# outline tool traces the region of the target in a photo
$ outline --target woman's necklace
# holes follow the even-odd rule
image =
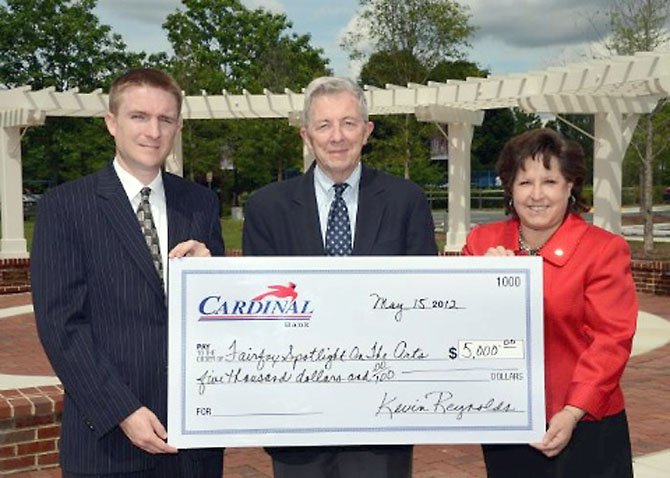
[[[536,248],[532,248],[526,241],[522,233],[521,226],[519,226],[519,234],[518,245],[520,250],[526,253],[531,256],[537,256],[546,242],[546,241]]]

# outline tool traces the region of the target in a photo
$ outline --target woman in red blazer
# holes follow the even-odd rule
[[[541,443],[526,445],[483,445],[488,477],[633,477],[631,449],[620,379],[630,354],[637,316],[637,300],[630,267],[630,256],[627,244],[621,237],[585,222],[579,214],[587,209],[581,195],[585,175],[584,154],[579,144],[568,141],[551,129],[536,129],[513,138],[504,146],[496,166],[505,194],[506,210],[512,217],[505,221],[479,226],[472,230],[463,249],[464,255],[540,255],[543,259],[544,287],[545,389],[546,396],[547,430]]]

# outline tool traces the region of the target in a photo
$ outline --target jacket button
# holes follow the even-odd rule
[[[560,257],[564,255],[564,251],[563,250],[559,248],[560,249],[556,249],[554,252],[555,255]]]

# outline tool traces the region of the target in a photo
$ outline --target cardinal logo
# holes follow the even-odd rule
[[[285,298],[291,298],[292,302],[296,300],[298,295],[295,290],[296,284],[292,282],[289,282],[288,285],[268,285],[268,291],[253,298],[252,300],[256,301],[260,301],[268,297]]]
[[[248,320],[280,320],[290,322],[306,322],[312,318],[314,311],[310,300],[304,300],[298,301],[298,294],[295,283],[290,281],[285,284],[266,285],[266,290],[250,299],[229,299],[222,295],[212,295],[203,298],[199,305],[200,320],[215,321]]]

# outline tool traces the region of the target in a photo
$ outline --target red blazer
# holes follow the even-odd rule
[[[597,420],[617,413],[624,408],[624,399],[619,382],[629,357],[636,325],[638,306],[630,265],[630,255],[627,243],[619,236],[587,223],[579,215],[569,214],[563,223],[539,252],[543,258],[544,293],[545,385],[547,420],[568,404],[587,411],[586,420]],[[464,255],[484,255],[489,247],[500,245],[519,254],[518,241],[519,219],[510,220],[478,226],[472,230],[462,251]]]

